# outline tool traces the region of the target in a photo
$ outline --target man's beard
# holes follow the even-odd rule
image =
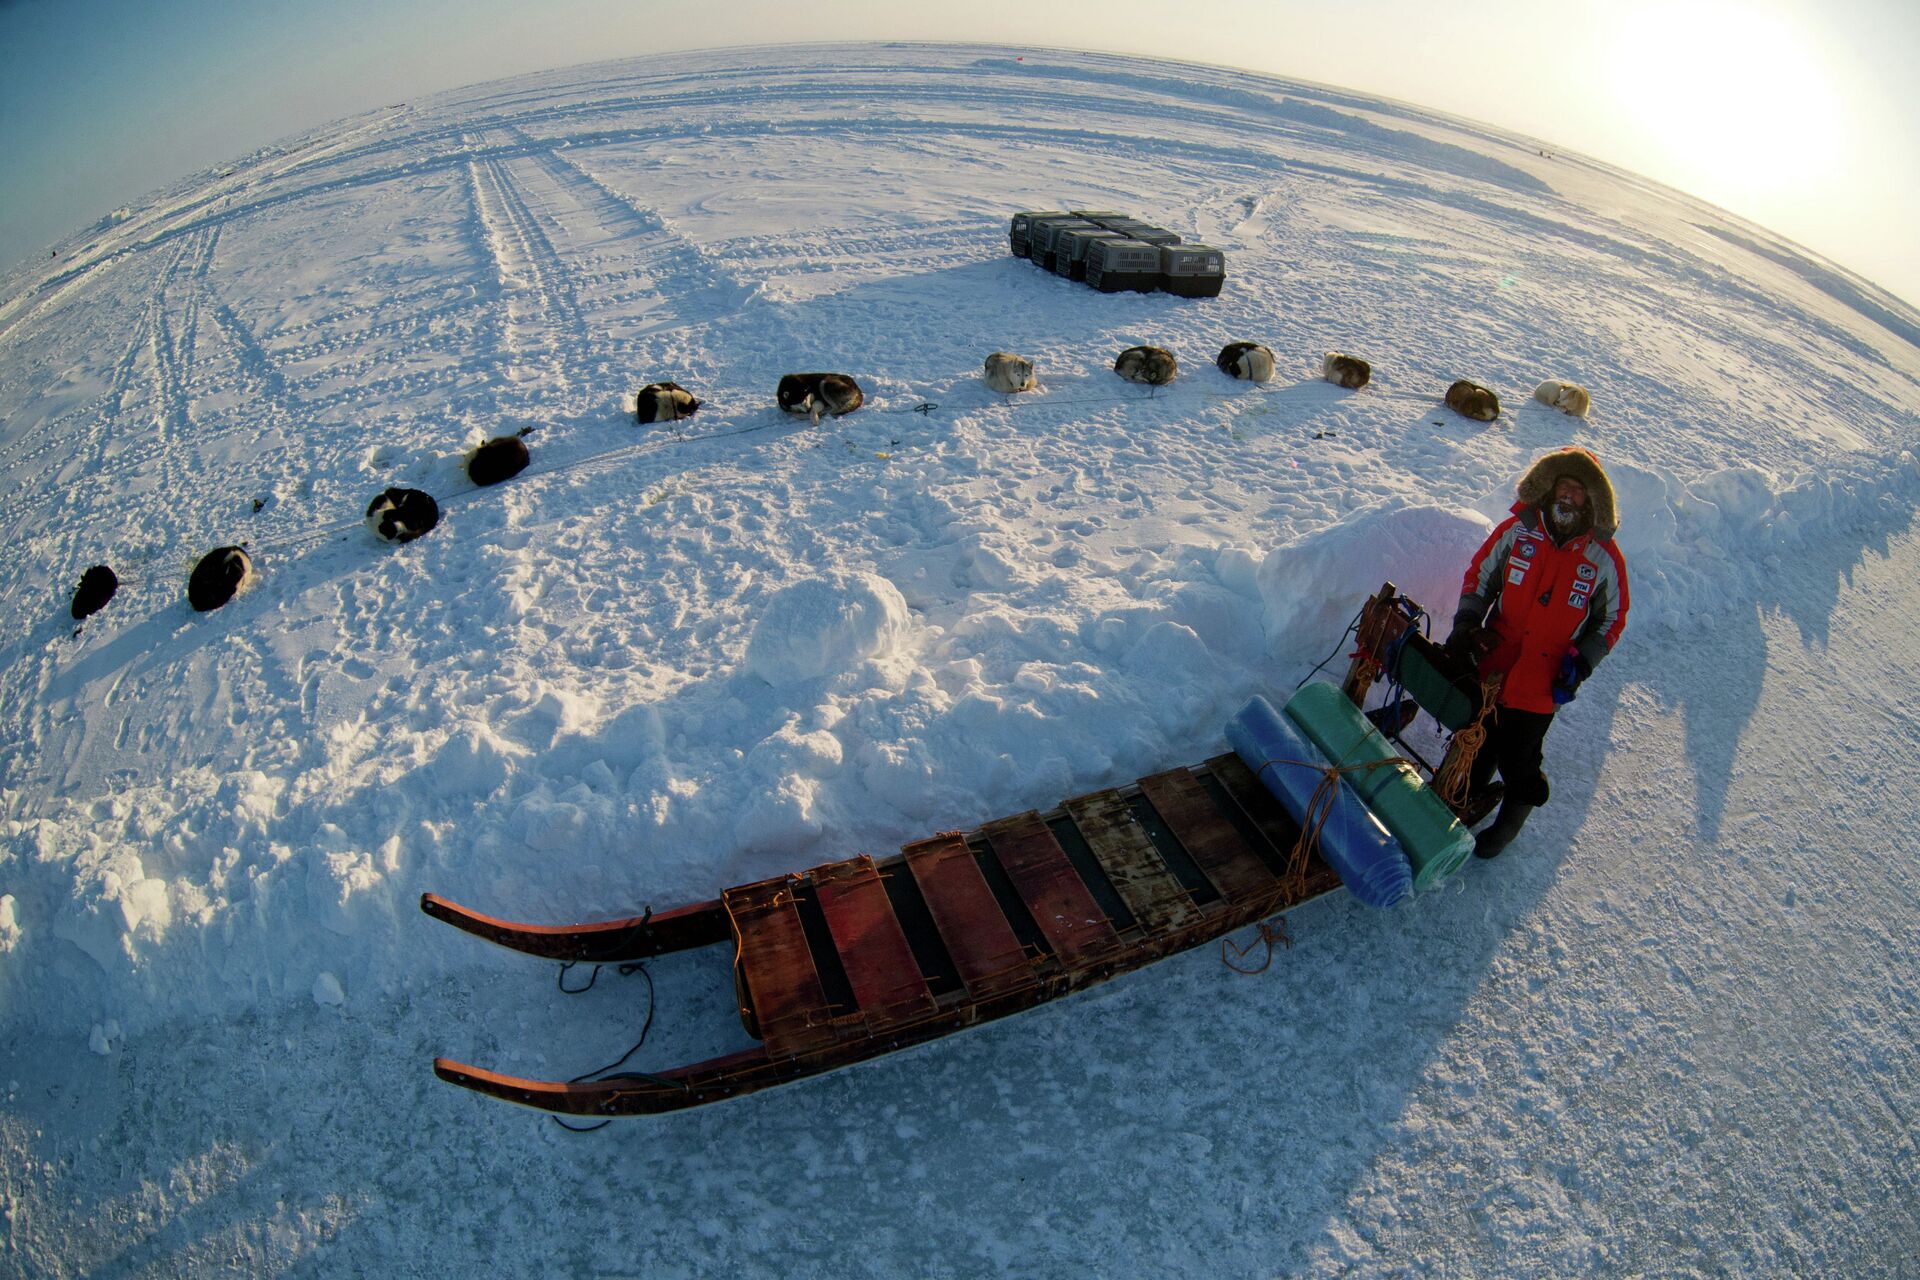
[[[1547,516],[1554,532],[1562,536],[1569,536],[1582,530],[1588,521],[1588,515],[1585,509],[1565,503],[1555,503],[1548,509]]]

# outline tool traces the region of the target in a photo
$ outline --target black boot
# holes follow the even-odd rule
[[[1499,855],[1517,835],[1536,806],[1518,803],[1510,800],[1503,804],[1496,821],[1476,837],[1474,852],[1478,858],[1490,859]]]

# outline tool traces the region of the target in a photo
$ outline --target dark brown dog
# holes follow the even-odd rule
[[[1500,411],[1498,397],[1492,390],[1467,380],[1457,380],[1449,386],[1445,396],[1445,402],[1448,407],[1468,418],[1486,422],[1495,421]]]
[[[522,438],[516,435],[493,438],[480,445],[468,455],[466,470],[471,481],[480,487],[496,484],[517,475],[530,463],[530,451]]]
[[[823,414],[839,417],[857,410],[864,402],[864,394],[855,380],[849,375],[834,373],[802,373],[784,375],[777,386],[777,398],[780,408],[788,412],[808,416],[816,425]]]
[[[1337,352],[1327,352],[1323,359],[1323,378],[1328,381],[1347,389],[1360,389],[1370,383],[1371,369],[1369,362]]]

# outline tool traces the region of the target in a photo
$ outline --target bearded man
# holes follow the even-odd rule
[[[1619,524],[1614,490],[1594,454],[1572,446],[1542,456],[1520,478],[1510,516],[1495,528],[1470,562],[1446,648],[1457,658],[1476,662],[1480,677],[1501,676],[1497,705],[1487,722],[1489,733],[1473,763],[1472,790],[1484,794],[1497,767],[1504,787],[1499,817],[1476,838],[1475,854],[1494,858],[1512,842],[1534,809],[1549,799],[1549,783],[1543,769],[1543,739],[1556,713],[1618,641],[1626,623],[1629,601],[1627,567],[1613,539]]]

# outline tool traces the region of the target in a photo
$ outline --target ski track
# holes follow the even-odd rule
[[[0,511],[27,550],[0,574],[0,884],[19,924],[0,931],[2,1265],[25,1274],[534,1271],[840,1274],[1904,1274],[1917,1220],[1920,993],[1910,945],[1920,888],[1894,848],[1911,828],[1913,507],[1920,494],[1920,372],[1909,309],[1694,200],[1474,125],[1315,86],[1095,54],[827,48],[715,53],[546,74],[369,114],[181,183],[5,281],[0,413],[44,414],[0,442]],[[433,1082],[431,1051],[545,1075],[611,1060],[638,1034],[635,981],[558,1002],[540,968],[420,924],[421,888],[539,920],[631,910],[1055,800],[1216,750],[1218,723],[1252,692],[1290,687],[1378,578],[1301,588],[1290,566],[1392,553],[1444,603],[1463,548],[1408,545],[1409,515],[1499,516],[1526,461],[1567,442],[1599,448],[1624,491],[1636,613],[1627,641],[1548,743],[1556,793],[1521,852],[1390,915],[1335,899],[1306,910],[1265,980],[1228,977],[1204,950],[998,1027],[743,1101],[581,1140]],[[1230,288],[1213,302],[1096,294],[1006,256],[1005,213],[1065,201],[1127,208],[1229,252]],[[776,687],[745,669],[770,605],[795,583],[871,571],[899,590],[905,637],[806,686]],[[741,1047],[725,960],[678,956],[655,966],[663,1015],[641,1062],[687,1061]],[[191,616],[181,588],[202,550],[246,538],[263,576],[217,615]],[[854,372],[867,407],[815,426],[772,407],[777,375],[806,367]],[[389,482],[435,492],[443,524],[408,547],[378,545],[358,516]],[[531,469],[497,490],[466,482],[461,448],[533,424]],[[80,568],[105,558],[122,571],[122,594],[75,639],[63,605]],[[1173,346],[1182,376],[1152,395],[1112,375],[1112,354],[1141,341]],[[689,423],[636,428],[631,390],[668,377],[707,402]],[[1273,346],[1282,371],[1256,388],[1210,368],[1218,344],[1244,336]],[[1004,398],[979,383],[979,357],[998,347],[1036,358],[1040,390]],[[1506,412],[1488,428],[1442,409],[1439,390],[1461,375],[1498,387]],[[1593,387],[1593,417],[1571,421],[1526,396],[1547,375]],[[1375,384],[1348,394],[1317,379],[1321,350],[1374,359]],[[673,1176],[630,1186],[633,1140]]]

